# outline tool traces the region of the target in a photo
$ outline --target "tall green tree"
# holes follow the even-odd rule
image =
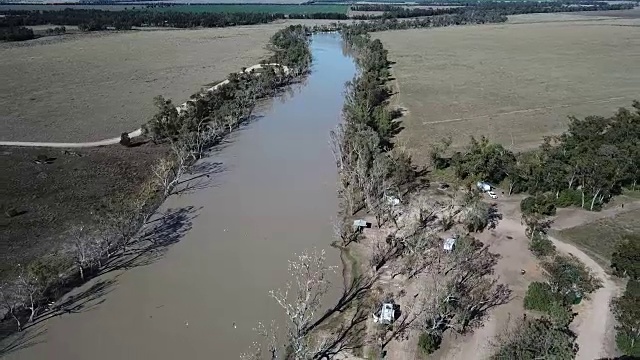
[[[614,270],[614,274],[621,277],[628,277],[634,280],[640,280],[640,235],[634,234],[636,235],[627,235],[620,241],[616,245],[611,261],[611,266]]]
[[[617,332],[616,337],[616,342],[620,350],[626,355],[640,357],[640,283],[636,280],[632,280],[628,282],[624,295],[613,300],[612,305],[612,309],[618,324],[616,327]]]

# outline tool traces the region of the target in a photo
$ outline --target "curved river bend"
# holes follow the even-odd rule
[[[339,251],[328,247],[332,237],[332,221],[338,209],[336,194],[336,169],[328,143],[328,133],[340,120],[345,83],[357,73],[354,62],[343,50],[341,38],[336,34],[316,34],[312,41],[313,64],[311,73],[303,84],[294,86],[292,96],[283,101],[274,100],[268,109],[257,113],[261,118],[232,135],[227,145],[202,162],[222,170],[212,176],[209,186],[169,198],[159,210],[195,208],[188,231],[156,261],[118,273],[113,272],[95,280],[115,280],[99,297],[87,299],[82,310],[50,319],[30,328],[23,342],[5,357],[12,359],[172,359],[237,359],[255,338],[252,329],[258,321],[267,322],[274,318],[283,324],[283,314],[268,294],[269,290],[284,286],[288,279],[287,262],[297,252],[314,247],[327,249],[329,263],[339,265]],[[336,277],[333,287],[338,291],[342,282]]]

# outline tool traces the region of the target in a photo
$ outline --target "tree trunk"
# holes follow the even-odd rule
[[[22,326],[21,322],[17,316],[15,314],[14,308],[13,306],[10,310],[10,312],[12,316],[16,322],[17,326],[17,331],[20,332],[22,331]]]
[[[585,200],[585,195],[584,190],[581,190],[582,195],[582,199],[581,208],[584,208]]]
[[[590,211],[593,211],[594,206],[596,198],[597,198],[601,190],[599,190],[601,189],[597,190],[593,197],[591,202]]]
[[[32,294],[30,294],[30,304],[31,304],[30,308],[31,314],[30,312],[29,322],[33,322],[35,316],[36,310],[34,299]]]
[[[84,270],[82,265],[78,265],[79,271],[81,277],[82,278],[80,279],[84,281]]]

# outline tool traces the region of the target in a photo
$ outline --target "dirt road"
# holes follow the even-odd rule
[[[602,287],[592,294],[589,300],[582,303],[576,309],[578,313],[571,326],[572,330],[577,334],[577,342],[579,349],[575,360],[591,360],[606,357],[613,355],[609,345],[612,343],[611,334],[614,319],[609,306],[610,302],[615,295],[616,297],[619,289],[602,267],[580,250],[571,244],[565,243],[554,238],[550,238],[556,247],[560,252],[574,255],[588,267],[596,276],[602,280]]]
[[[513,205],[502,203],[502,213],[507,214],[494,231],[478,234],[479,239],[490,245],[491,250],[502,255],[495,271],[501,282],[508,284],[513,291],[513,300],[490,311],[484,325],[462,340],[452,339],[453,345],[443,350],[438,358],[447,360],[462,359],[488,359],[493,352],[491,344],[507,325],[509,321],[521,317],[524,311],[522,301],[528,285],[531,281],[542,281],[542,276],[536,266],[537,261],[528,249],[528,242],[524,235],[525,229],[518,219],[519,214]],[[619,289],[602,267],[578,248],[570,244],[551,238],[559,252],[574,255],[588,267],[602,282],[603,286],[591,295],[590,299],[583,302],[574,309],[578,314],[570,327],[577,335],[578,352],[576,360],[591,360],[613,355],[612,343],[613,316],[609,308],[610,300],[618,294]],[[519,271],[526,268],[526,274],[522,277]]]

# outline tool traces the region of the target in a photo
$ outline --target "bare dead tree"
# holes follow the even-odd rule
[[[17,331],[22,331],[22,323],[18,314],[17,315],[17,311],[24,303],[25,299],[20,296],[20,291],[16,287],[14,283],[4,282],[0,284],[0,304],[12,317],[16,323]]]
[[[509,300],[511,292],[506,285],[498,284],[497,280],[487,277],[492,273],[499,256],[488,251],[488,247],[472,237],[466,237],[458,240],[453,251],[444,253],[428,267],[429,275],[422,291],[424,315],[418,324],[420,329],[434,335],[441,336],[443,332],[449,329],[463,334],[480,324],[487,310],[494,306],[502,304]]]
[[[83,281],[85,280],[85,272],[86,268],[91,266],[97,257],[97,249],[91,239],[85,231],[84,227],[81,226],[72,230],[72,240],[71,244],[74,257],[74,261],[78,269],[80,276]]]
[[[339,173],[346,169],[345,160],[348,155],[348,150],[345,143],[344,138],[344,124],[339,124],[335,130],[330,131],[330,137],[329,144],[333,154]]]
[[[285,289],[279,289],[271,292],[271,297],[275,299],[284,310],[288,320],[287,330],[288,334],[287,343],[294,359],[310,359],[314,352],[315,346],[312,338],[308,336],[321,305],[321,299],[327,292],[329,288],[328,273],[334,270],[334,267],[326,265],[326,258],[324,250],[319,252],[315,250],[310,253],[306,251],[299,255],[297,261],[289,261],[289,270],[292,280],[287,283]]]
[[[36,276],[30,272],[25,270],[20,266],[19,274],[15,282],[14,290],[17,294],[18,298],[25,299],[26,306],[30,311],[29,322],[32,322],[38,310],[39,299],[44,289]]]
[[[357,240],[359,234],[355,231],[351,225],[345,221],[345,217],[340,216],[333,222],[333,226],[334,236],[340,242],[342,246],[347,246],[352,242]]]
[[[189,151],[185,148],[185,145],[179,142],[172,142],[171,148],[174,159],[161,158],[153,170],[154,175],[158,184],[163,188],[164,194],[166,196],[170,195],[174,187],[179,181],[180,178],[184,173],[187,167],[190,155]]]
[[[252,329],[260,336],[261,340],[253,342],[250,351],[246,353],[242,353],[240,356],[240,360],[263,360],[267,359],[272,360],[276,360],[280,353],[280,349],[278,345],[277,334],[277,326],[274,320],[272,321],[269,329],[267,329],[264,324],[259,322],[256,328]]]

